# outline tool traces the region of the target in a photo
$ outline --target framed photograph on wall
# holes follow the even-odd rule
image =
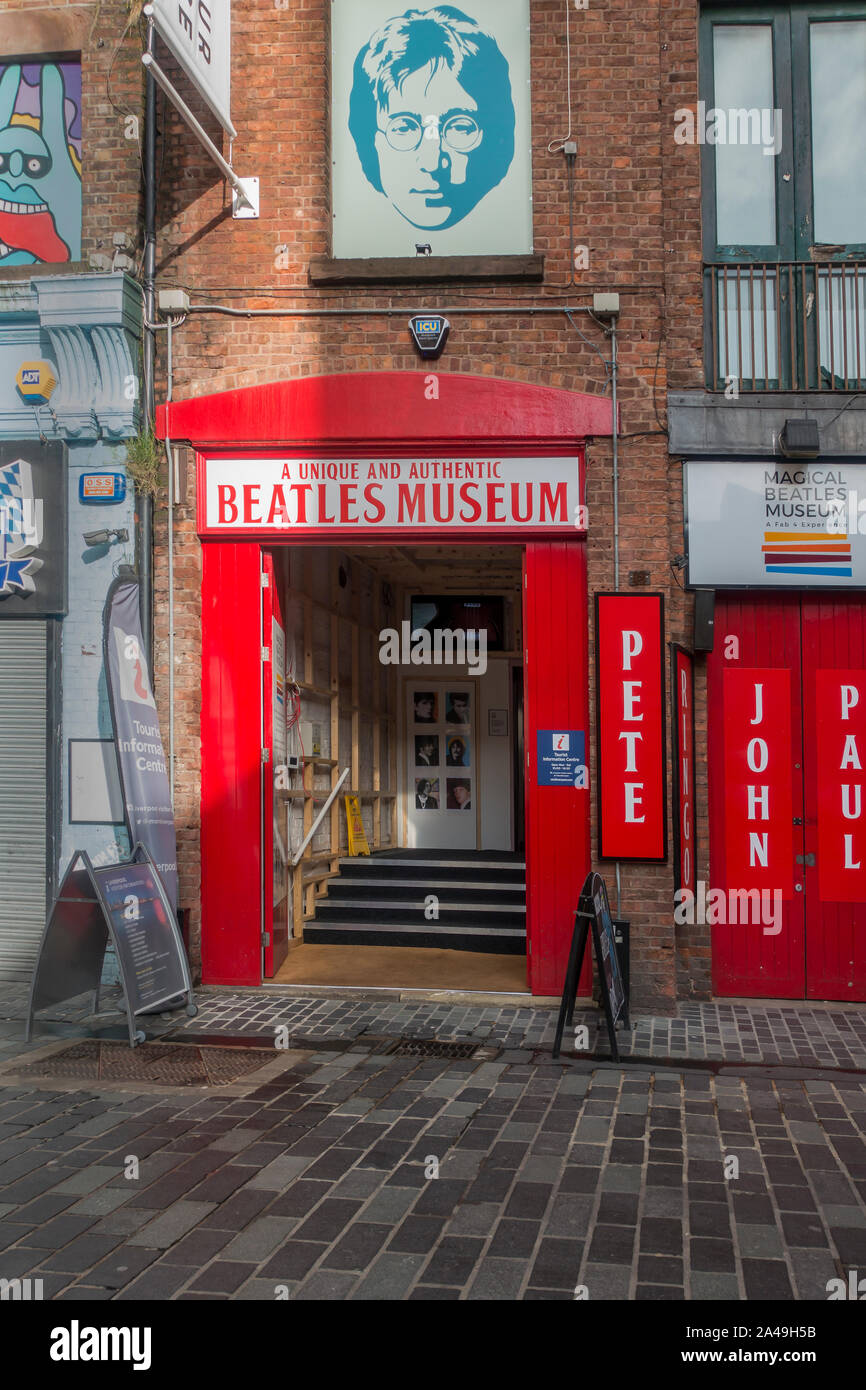
[[[419,245],[429,246],[432,254],[450,256],[524,254],[532,251],[529,0],[465,0],[458,5],[382,0],[331,0],[331,63],[332,255],[336,258],[415,257]]]
[[[508,734],[508,710],[505,708],[492,708],[488,710],[488,735],[494,737],[506,737]]]

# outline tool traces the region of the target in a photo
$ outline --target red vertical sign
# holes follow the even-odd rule
[[[793,894],[791,693],[789,670],[776,668],[759,669],[727,669],[723,676],[724,701],[726,872],[728,888],[780,890],[786,900]]]
[[[672,649],[672,708],[673,812],[675,856],[674,873],[674,890],[686,889],[696,893],[696,853],[694,771],[694,663],[692,654],[675,645]]]
[[[818,869],[821,900],[828,902],[865,902],[866,898],[866,822],[863,811],[866,790],[863,764],[866,757],[866,672],[859,670],[820,670],[816,671],[816,701]]]
[[[598,594],[596,604],[598,695],[598,789],[600,858],[664,861],[667,856],[664,726],[663,603],[661,595]]]

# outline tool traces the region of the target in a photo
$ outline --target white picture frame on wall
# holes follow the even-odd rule
[[[123,799],[114,740],[96,739],[69,739],[68,744],[68,795],[70,824],[124,825]]]

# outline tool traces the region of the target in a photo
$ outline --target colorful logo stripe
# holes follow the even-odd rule
[[[837,532],[831,533],[782,531],[766,531],[762,548],[765,574],[795,574],[851,578],[853,574],[851,542]]]

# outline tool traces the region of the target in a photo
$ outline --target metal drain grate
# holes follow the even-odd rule
[[[18,1073],[36,1078],[78,1079],[96,1081],[136,1081],[176,1087],[221,1086],[227,1085],[268,1064],[272,1054],[262,1055],[264,1050],[176,1044],[147,1043],[133,1050],[124,1043],[85,1039],[38,1061],[17,1067]]]
[[[476,1041],[462,1042],[425,1039],[399,1038],[384,1050],[386,1055],[407,1057],[412,1056],[446,1059],[474,1059],[479,1052],[483,1052],[485,1061],[489,1059],[488,1054],[495,1055],[494,1050],[489,1048],[481,1048]]]

